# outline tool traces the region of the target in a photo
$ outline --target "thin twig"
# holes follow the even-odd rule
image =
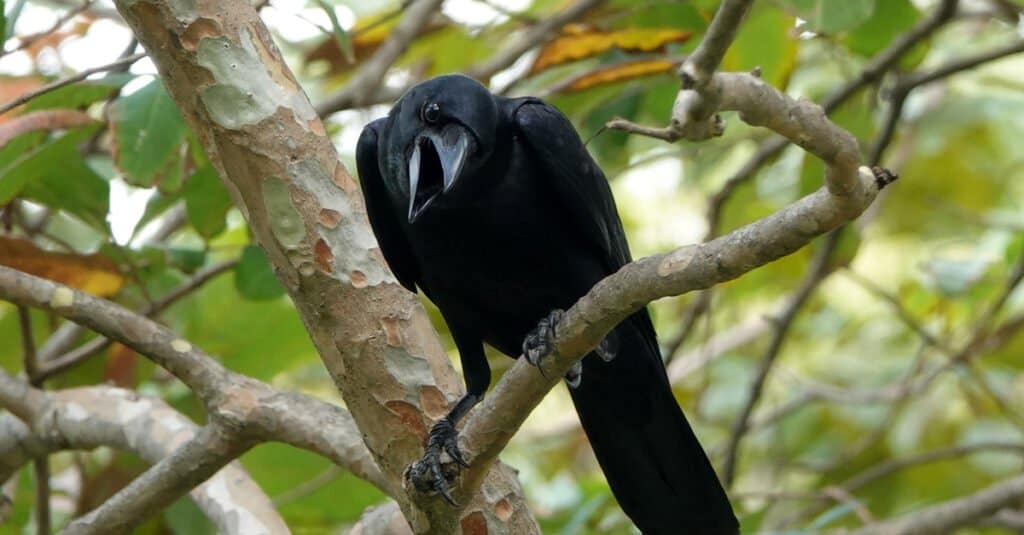
[[[198,271],[187,281],[145,307],[139,313],[147,317],[152,317],[158,315],[175,302],[198,289],[217,276],[234,268],[238,264],[238,259],[233,259],[209,266]],[[35,375],[40,381],[47,379],[74,367],[95,355],[100,353],[113,343],[110,339],[100,336],[55,359],[41,363],[40,368]]]
[[[93,74],[118,68],[126,65],[130,65],[147,55],[144,53],[139,53],[102,66],[86,69],[74,75],[63,78],[50,83],[36,89],[22,94],[10,101],[0,107],[0,114],[5,113],[38,97],[76,82],[84,80]]]
[[[685,76],[688,76],[697,85],[703,85],[709,82],[712,74],[716,71],[729,46],[733,41],[743,18],[752,4],[754,0],[724,0],[715,15],[706,31],[705,35],[694,52],[682,65],[680,72],[684,77],[684,89],[686,84]]]
[[[37,535],[49,535],[51,531],[50,512],[50,487],[49,482],[50,474],[48,457],[44,456],[33,461],[33,467],[35,490],[34,515]],[[32,326],[30,311],[27,306],[17,305],[23,350],[23,367],[33,386],[39,386],[37,355]]]
[[[328,97],[316,107],[317,113],[321,116],[362,103],[373,95],[393,63],[399,58],[435,14],[442,3],[442,0],[416,0],[406,9],[403,17],[390,33],[387,39],[374,53],[371,58],[364,62],[341,91]]]

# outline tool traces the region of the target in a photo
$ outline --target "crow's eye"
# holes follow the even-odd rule
[[[438,104],[434,102],[429,102],[424,105],[421,111],[421,118],[425,123],[432,124],[436,124],[440,119],[440,108]]]

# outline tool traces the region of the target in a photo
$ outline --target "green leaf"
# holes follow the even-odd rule
[[[111,106],[109,114],[116,162],[128,183],[142,187],[155,185],[174,165],[187,131],[185,123],[179,111],[159,80],[155,79],[144,87],[129,95],[118,99]]]
[[[791,34],[795,22],[793,17],[768,4],[756,4],[747,17],[740,29],[734,42],[729,48],[723,60],[723,70],[748,71],[758,67],[761,71],[761,77],[770,84],[784,89],[796,62],[798,40]]]
[[[166,251],[167,257],[170,264],[185,273],[191,273],[201,267],[205,264],[207,255],[205,250],[175,247],[169,247]]]
[[[317,0],[317,4],[323,9],[331,22],[335,38],[343,54],[346,61],[350,64],[355,64],[355,55],[351,37],[345,29],[340,25],[333,7],[322,0]]]
[[[885,48],[899,35],[906,31],[919,19],[921,14],[909,0],[886,0],[880,1],[869,19],[857,27],[847,35],[845,42],[849,50],[866,57],[871,57]]]
[[[284,294],[284,289],[276,277],[261,248],[251,244],[244,249],[239,263],[235,270],[235,285],[240,294],[247,299],[256,300],[266,300],[276,298]]]
[[[225,216],[232,205],[232,201],[227,191],[220,180],[216,171],[212,166],[206,166],[193,173],[189,178],[185,186],[184,193],[187,217],[192,225],[200,235],[207,239],[217,235],[224,231],[226,227]]]
[[[93,135],[100,126],[95,124],[73,129],[61,136],[38,147],[0,169],[0,203],[5,203],[15,196],[23,195],[53,207],[66,210],[99,228],[104,228],[109,199],[109,189],[105,180],[89,167],[78,152],[78,146]]]
[[[89,80],[66,86],[39,96],[26,104],[25,111],[56,108],[75,109],[103,100],[109,97],[130,81],[134,79],[135,75],[127,73],[111,74],[101,79]]]
[[[854,28],[863,23],[870,18],[875,8],[876,0],[778,0],[787,10],[806,21],[809,30],[826,34],[833,34]]]

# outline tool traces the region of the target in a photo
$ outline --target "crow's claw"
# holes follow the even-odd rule
[[[554,350],[555,329],[564,315],[564,310],[556,309],[550,312],[548,316],[540,320],[535,328],[526,335],[523,342],[523,354],[528,362],[538,368],[543,376],[542,360]]]
[[[416,489],[422,492],[439,492],[447,502],[454,506],[458,505],[451,494],[451,481],[459,474],[457,465],[468,468],[469,466],[457,444],[458,433],[448,418],[442,418],[430,431],[424,457],[412,465],[407,473],[407,477],[412,483]],[[447,453],[452,459],[454,463],[444,463],[441,459],[441,452]]]
[[[564,378],[568,386],[573,389],[577,388],[581,383],[583,370],[581,361],[577,361],[569,371],[565,374]]]
[[[598,355],[604,362],[610,362],[616,357],[618,350],[618,346],[617,339],[614,338],[614,334],[610,334],[600,342],[594,350],[594,353]]]

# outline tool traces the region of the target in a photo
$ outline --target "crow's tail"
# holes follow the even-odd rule
[[[581,422],[611,488],[621,507],[645,535],[730,535],[738,533],[738,522],[713,468],[672,394],[649,319],[645,311],[641,311],[621,324],[614,332],[617,357],[605,363],[594,353],[585,358],[581,385],[571,392]]]

